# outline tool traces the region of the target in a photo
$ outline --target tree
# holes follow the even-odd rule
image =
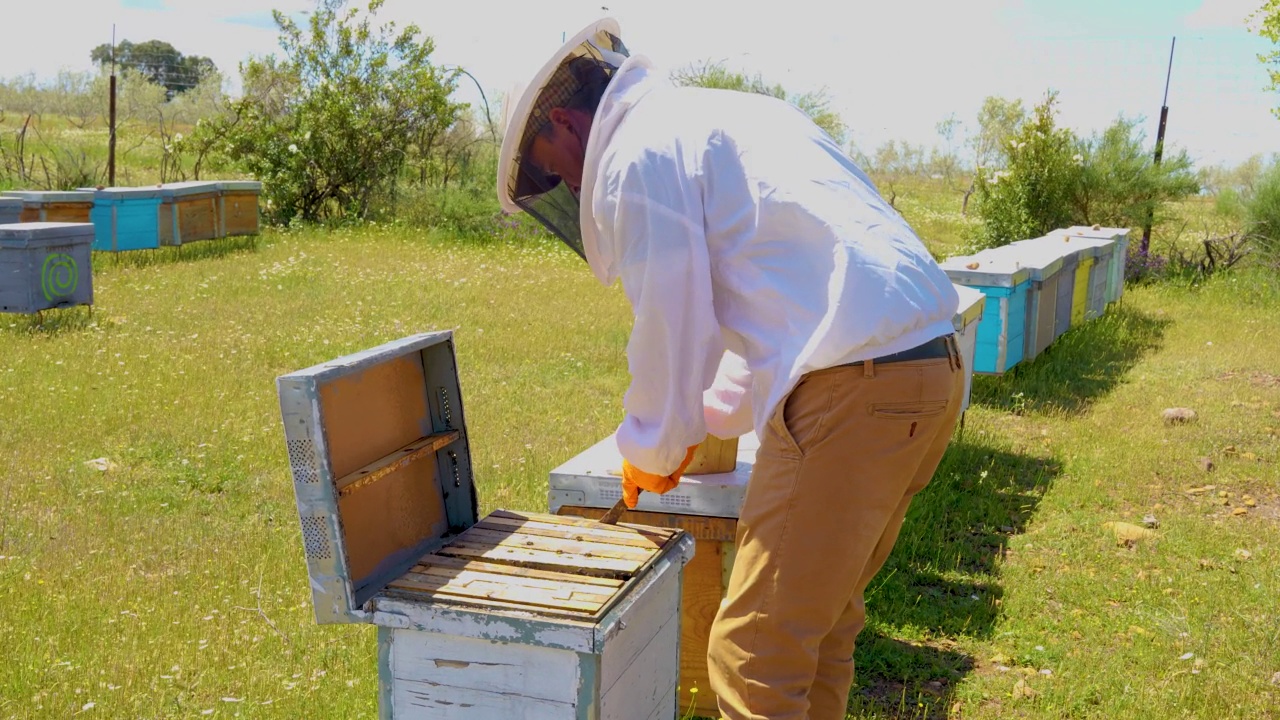
[[[700,64],[691,64],[675,70],[670,77],[677,85],[733,90],[768,95],[791,103],[804,112],[838,144],[842,145],[847,141],[848,129],[839,115],[831,107],[831,100],[825,89],[790,95],[781,84],[767,84],[760,74],[750,77],[745,74],[728,70],[722,62],[704,62]]]
[[[974,154],[975,167],[984,167],[1000,163],[1004,157],[1004,150],[1010,140],[1018,131],[1026,120],[1026,113],[1021,100],[1009,100],[996,96],[988,96],[984,100],[977,117],[978,132],[970,141]]]
[[[1077,152],[1077,140],[1071,130],[1055,127],[1056,92],[1050,92],[1002,148],[1001,169],[985,166],[979,167],[975,176],[977,207],[982,223],[978,243],[979,247],[997,247],[1017,240],[1041,236],[1057,228],[1071,224],[1073,194],[1079,179],[1082,159]]]
[[[252,59],[243,66],[244,97],[232,104],[226,116],[196,128],[194,143],[206,146],[211,138],[224,139],[231,159],[263,182],[272,220],[367,219],[377,203],[392,198],[401,171],[429,128],[452,126],[466,106],[449,101],[457,75],[430,64],[434,43],[413,24],[399,29],[391,22],[374,28],[369,21],[382,6],[382,0],[370,0],[364,18],[354,9],[340,13],[344,0],[322,0],[304,28],[279,11],[273,12],[285,58]]]
[[[1151,152],[1142,144],[1146,136],[1137,128],[1138,122],[1121,116],[1100,135],[1096,134],[1078,143],[1081,170],[1072,198],[1073,219],[1080,224],[1100,224],[1125,227],[1138,227],[1168,202],[1178,200],[1199,191],[1200,185],[1191,159],[1185,150],[1164,158],[1160,166],[1154,163]]]
[[[110,44],[104,43],[92,49],[90,53],[91,60],[101,68],[111,67],[114,58],[115,65],[124,70],[140,73],[152,82],[165,88],[168,98],[196,87],[207,77],[218,72],[215,64],[209,58],[201,56],[185,56],[169,43],[157,40],[151,40],[137,44],[124,40],[113,48]]]

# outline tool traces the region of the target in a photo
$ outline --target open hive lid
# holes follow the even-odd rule
[[[317,622],[367,622],[366,603],[417,564],[423,556],[443,546],[449,536],[463,532],[477,521],[477,504],[462,400],[451,331],[415,335],[280,377],[276,380]]]
[[[220,189],[219,183],[215,181],[185,181],[183,182],[167,183],[160,185],[157,189],[161,196],[167,199],[172,198],[180,198],[201,195],[216,194]]]
[[[732,518],[738,517],[750,478],[759,444],[758,437],[752,432],[739,438],[736,467],[733,472],[685,475],[674,489],[664,494],[642,492],[635,511]],[[621,457],[614,434],[603,439],[551,471],[549,478],[549,509],[556,513],[563,507],[609,508],[622,498]]]
[[[392,581],[387,591],[373,601],[376,607],[384,597],[389,600],[429,600],[436,605],[483,609],[490,613],[522,616],[528,614],[594,622],[600,620],[639,578],[683,537],[683,531],[623,524],[605,525],[592,520],[544,514],[520,513],[498,510],[424,557],[402,576]]]
[[[957,311],[953,318],[953,326],[958,333],[980,319],[984,308],[986,296],[979,290],[966,286],[953,283],[960,299]]]
[[[0,248],[33,248],[81,243],[88,244],[93,242],[95,232],[93,223],[36,222],[4,225],[0,225]]]
[[[968,286],[1014,288],[1030,279],[1030,271],[1011,256],[989,250],[985,250],[976,254],[951,257],[942,262],[941,266],[953,283]]]
[[[262,183],[258,181],[242,180],[224,180],[216,182],[220,191],[256,192],[260,192],[262,187]]]
[[[19,198],[26,203],[64,203],[77,202],[92,203],[94,199],[93,191],[4,191],[0,195]]]

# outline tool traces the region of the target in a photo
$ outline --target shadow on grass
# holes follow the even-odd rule
[[[94,323],[103,321],[103,316],[94,312],[88,305],[63,308],[56,308],[26,315],[0,315],[0,331],[17,334],[53,336],[81,331],[90,328]]]
[[[954,649],[959,639],[990,639],[998,621],[1002,594],[997,563],[1004,555],[1009,537],[1023,531],[1042,498],[1063,468],[1055,459],[1017,454],[961,438],[952,444],[928,487],[914,500],[892,554],[866,593],[869,627],[859,638],[855,654],[857,677],[849,707],[856,717],[946,717],[957,682],[975,666],[972,658]],[[892,637],[906,635],[927,638],[920,642],[908,642]]]
[[[1165,330],[1172,321],[1147,314],[1130,307],[1114,307],[1101,317],[1069,330],[1032,362],[1019,364],[1003,376],[974,376],[972,404],[1010,412],[1062,412],[1076,415],[1086,410],[1098,399],[1113,390],[1127,373],[1146,355],[1161,347]]]
[[[251,236],[240,236],[188,243],[180,246],[122,252],[94,252],[93,259],[95,266],[136,268],[192,262],[221,258],[230,255],[257,251],[261,235]]]

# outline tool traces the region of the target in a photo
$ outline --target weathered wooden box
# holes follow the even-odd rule
[[[95,228],[94,251],[115,252],[159,248],[160,242],[157,221],[161,200],[161,192],[155,188],[110,187],[99,189],[82,188],[83,191],[92,193],[95,202],[89,216]]]
[[[82,191],[5,191],[0,196],[19,198],[24,205],[20,217],[20,222],[42,222],[87,223],[91,222],[90,213],[94,205],[93,193]]]
[[[497,511],[480,520],[451,332],[417,335],[281,377],[277,383],[317,622],[364,622],[378,626],[379,704],[382,718],[618,718],[674,718],[679,649],[682,569],[693,551],[693,540],[680,531],[632,526],[614,526],[547,515]]]
[[[966,411],[970,403],[973,373],[973,365],[975,361],[978,329],[983,313],[986,297],[981,291],[961,285],[954,285],[961,301],[953,318],[953,325],[958,336],[958,344],[964,364],[965,380],[964,397],[962,403],[961,412]]]
[[[1097,226],[1073,226],[1062,231],[1074,237],[1111,241],[1110,263],[1106,281],[1106,304],[1118,302],[1122,299],[1125,282],[1125,269],[1129,244],[1129,229]]]
[[[681,604],[680,687],[679,707],[684,711],[693,706],[696,714],[717,716],[716,698],[710,689],[706,659],[711,625],[725,593],[735,555],[737,522],[760,442],[753,433],[739,439],[733,472],[686,476],[674,490],[665,494],[641,493],[636,510],[624,512],[621,520],[650,526],[681,528],[696,540],[696,553],[685,569]],[[598,518],[621,498],[621,457],[612,434],[550,472],[549,511],[561,515]]]
[[[953,283],[978,289],[986,295],[986,302],[978,330],[974,367],[974,373],[1001,374],[1009,370],[1022,360],[1024,352],[1028,293],[1030,284],[1029,271],[1010,258],[991,251],[984,251],[974,255],[948,258],[941,265]]]
[[[258,235],[260,226],[259,215],[259,201],[262,184],[256,181],[241,181],[219,181],[219,209],[220,225],[225,236]]]
[[[32,313],[51,308],[93,304],[92,276],[90,247],[94,237],[94,227],[86,223],[53,223],[31,222],[0,225],[0,312]]]
[[[23,203],[20,198],[4,197],[0,197],[0,225],[7,224],[12,224],[21,222],[21,217],[23,209]]]
[[[191,181],[164,184],[159,187],[163,199],[159,213],[160,242],[164,245],[177,246],[187,243],[223,237],[219,207],[220,197],[219,183],[212,181]]]

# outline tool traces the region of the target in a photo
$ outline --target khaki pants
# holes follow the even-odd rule
[[[865,622],[863,593],[890,553],[912,497],[929,482],[953,433],[963,394],[963,373],[954,341],[950,358],[838,367],[807,374],[775,412],[763,436],[737,529],[737,553],[727,593],[712,627],[708,657],[712,689],[718,697],[720,713],[729,720],[844,720],[853,676],[853,645]]]

